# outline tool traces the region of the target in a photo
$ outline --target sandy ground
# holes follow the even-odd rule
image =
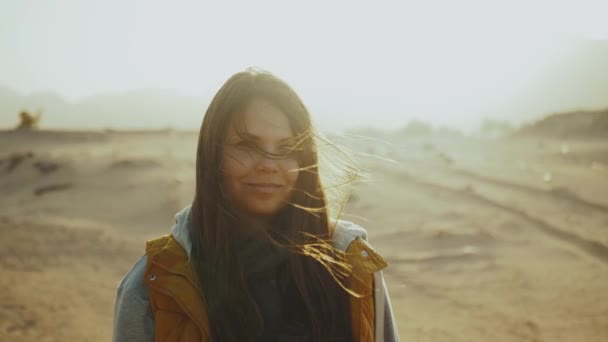
[[[403,341],[608,341],[608,141],[555,141],[535,139],[480,140],[460,137],[408,138],[388,135],[376,140],[358,137],[342,141],[359,157],[370,179],[356,185],[345,216],[367,228],[372,243],[391,263],[385,273]],[[121,277],[143,252],[145,240],[168,232],[175,212],[190,202],[192,195],[196,133],[0,132],[0,341],[108,341],[111,337],[115,288]]]

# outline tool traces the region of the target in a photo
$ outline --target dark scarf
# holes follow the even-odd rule
[[[304,317],[305,309],[288,269],[288,251],[271,243],[267,238],[252,235],[242,237],[238,241],[238,252],[250,292],[257,305],[264,322],[262,335],[258,337],[256,341],[308,341],[309,328],[305,323]]]

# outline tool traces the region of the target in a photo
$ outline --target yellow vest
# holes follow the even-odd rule
[[[196,275],[189,262],[187,253],[170,233],[147,242],[147,263],[144,280],[150,291],[150,304],[154,315],[155,333],[155,341],[211,341],[211,336],[205,301],[200,294],[196,280]],[[353,336],[355,342],[370,342],[374,340],[374,322],[375,318],[373,288],[373,274],[386,267],[387,263],[360,237],[351,242],[346,251],[347,262],[354,268],[350,277],[346,279],[346,285],[355,292],[364,295],[360,298],[350,297]]]

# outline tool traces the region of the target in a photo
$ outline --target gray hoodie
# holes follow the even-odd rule
[[[149,342],[154,341],[154,319],[149,300],[149,291],[143,280],[146,267],[146,255],[143,255],[122,279],[117,289],[117,295],[115,304],[113,342]],[[374,300],[376,308],[375,341],[395,342],[399,341],[396,324],[393,316],[391,304],[382,272],[377,272],[374,276]],[[344,251],[355,238],[360,237],[366,240],[367,236],[365,229],[348,221],[339,220],[336,225],[333,242],[335,248]],[[176,223],[171,229],[173,237],[184,249],[190,258],[192,246],[189,234],[190,216],[190,206],[187,206],[175,215]]]

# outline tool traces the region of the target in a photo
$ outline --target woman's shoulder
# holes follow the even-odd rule
[[[378,272],[388,266],[386,260],[379,254],[374,249],[367,240],[367,230],[364,228],[352,222],[344,220],[336,220],[334,225],[333,242],[334,247],[348,254],[347,259],[355,268],[372,273]]]
[[[330,224],[333,228],[332,240],[334,247],[340,250],[345,251],[352,242],[358,238],[365,240],[367,240],[367,230],[359,225],[356,224],[350,221],[340,219],[330,221]]]

